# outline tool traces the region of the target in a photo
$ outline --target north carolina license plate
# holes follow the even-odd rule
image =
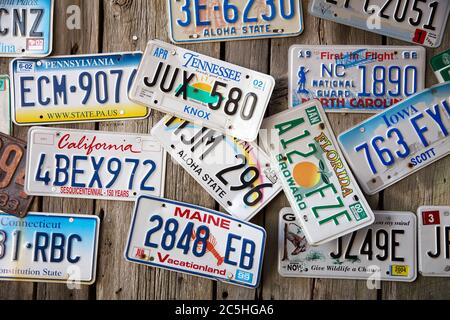
[[[432,68],[436,75],[436,76],[440,83],[450,81],[450,49],[448,49],[448,50],[436,56],[431,59],[431,64]]]
[[[279,241],[278,269],[281,276],[286,277],[328,278],[343,279],[364,279],[411,282],[415,280],[417,275],[416,222],[415,214],[408,212],[375,211],[375,224],[328,243],[318,246],[310,246],[306,240],[299,222],[291,208],[284,208],[280,213],[279,233],[278,237]]]
[[[149,42],[130,93],[130,98],[134,101],[158,110],[227,134],[246,141],[255,141],[276,81],[271,76],[241,67],[156,40]]]
[[[34,195],[108,200],[134,201],[141,194],[162,196],[164,190],[165,164],[165,154],[159,142],[153,137],[149,135],[140,135],[115,132],[106,132],[52,128],[34,127],[29,130],[28,137],[26,192]]]
[[[361,123],[357,126],[339,135],[339,141],[347,160],[365,192],[372,195],[386,188],[411,174],[449,154],[450,150],[450,141],[449,137],[450,125],[450,82],[426,90]]]
[[[195,42],[216,41],[293,36],[300,34],[303,30],[303,17],[301,0],[275,0],[271,1],[259,0],[234,1],[222,0],[208,1],[210,0],[190,1],[168,0],[170,36],[174,43],[188,43]]]
[[[263,228],[208,209],[184,203],[152,197],[142,196],[137,201],[125,252],[125,257],[128,261],[190,274],[216,280],[253,288],[258,287],[260,280],[266,234]]]
[[[309,10],[312,15],[329,20],[405,41],[419,44],[431,47],[439,47],[443,38],[450,8],[450,2],[446,0],[359,0],[311,0]]]
[[[210,195],[216,199],[225,210],[232,215],[242,220],[249,220],[274,198],[281,190],[281,185],[271,165],[268,155],[253,142],[246,142],[214,131],[175,117],[167,116],[152,129],[151,134],[160,141],[163,146],[177,162],[195,178]]]
[[[268,118],[264,121],[260,135],[260,139],[271,156],[272,163],[276,168],[286,195],[304,229],[305,237],[311,245],[318,245],[335,239],[374,223],[374,216],[341,153],[325,114],[318,100],[312,100],[292,110],[288,110]]]
[[[290,48],[289,59],[290,72],[289,79],[289,107],[295,107],[311,99],[319,99],[326,112],[375,112],[382,111],[404,99],[424,89],[426,64],[425,60],[426,52],[423,47],[361,46],[323,46],[295,45]]]
[[[5,75],[0,75],[0,132],[6,134],[11,134],[11,128],[10,107],[10,87],[9,76]]]
[[[30,213],[26,218],[20,219],[0,213],[0,242],[2,249],[0,253],[0,280],[21,281],[66,283],[69,287],[79,284],[91,284],[95,282],[99,226],[100,222],[98,217],[83,215],[69,215],[41,213]]]
[[[128,97],[128,92],[135,77],[142,55],[139,51],[134,53],[123,53],[51,57],[43,59],[16,59],[12,61],[10,66],[13,84],[12,101],[13,121],[19,125],[54,124],[72,122],[142,119],[149,115],[148,108],[131,102]]]

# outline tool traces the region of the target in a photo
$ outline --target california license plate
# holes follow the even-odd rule
[[[374,222],[374,216],[341,153],[325,114],[318,100],[312,100],[292,110],[286,111],[265,119],[260,135],[262,142],[269,153],[273,164],[276,168],[286,195],[303,228],[307,241],[312,245],[317,245],[328,242],[369,225]]]
[[[52,124],[75,122],[139,119],[149,116],[149,109],[129,101],[128,92],[135,77],[142,55],[139,51],[134,53],[123,53],[51,57],[43,59],[16,59],[11,62],[11,72],[13,85],[12,98],[12,109],[14,122],[19,125]]]
[[[9,77],[6,75],[0,75],[0,132],[6,134],[11,134],[11,127],[10,106],[10,86]]]
[[[130,98],[134,101],[158,110],[227,134],[246,141],[255,141],[276,81],[271,76],[247,69],[156,40],[149,42],[130,93]]]
[[[106,132],[52,128],[34,127],[29,130],[28,141],[26,192],[34,195],[109,200],[133,201],[141,194],[162,196],[164,190],[165,164],[165,154],[159,142],[153,137],[149,135],[140,135],[115,132]]]
[[[425,60],[426,52],[423,47],[361,46],[323,46],[295,45],[290,48],[289,59],[290,70],[289,85],[289,106],[294,108],[311,99],[319,99],[326,112],[379,112],[424,89],[426,64]]]
[[[431,59],[431,64],[432,68],[436,75],[436,76],[440,83],[450,81],[450,49],[448,49],[448,50],[438,55],[437,55]]]
[[[450,153],[450,141],[449,137],[450,125],[450,83],[445,83],[424,91],[363,122],[339,136],[339,141],[342,147],[343,151],[364,191],[369,194],[374,194],[388,187],[409,175],[444,157]]]
[[[152,197],[142,196],[137,201],[125,252],[125,257],[128,261],[190,274],[207,278],[253,288],[258,287],[260,280],[266,234],[263,228],[205,208],[174,201]]]

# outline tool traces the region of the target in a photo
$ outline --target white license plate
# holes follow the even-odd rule
[[[288,110],[268,118],[264,121],[260,135],[265,148],[270,154],[272,162],[281,180],[284,191],[294,211],[298,216],[305,233],[306,238],[311,245],[317,245],[328,242],[369,225],[374,222],[373,213],[358,186],[340,150],[325,114],[318,100],[312,100],[292,110]]]
[[[444,83],[445,82],[450,81],[450,49],[449,49],[444,52],[435,56],[431,59],[431,63],[432,69],[440,83]]]
[[[8,75],[0,75],[0,132],[10,135],[11,133],[11,127],[10,106],[10,83]]]
[[[142,196],[137,201],[134,215],[130,229],[127,245],[125,249],[125,257],[128,261],[190,274],[216,280],[253,288],[258,287],[260,280],[266,234],[263,228],[208,209],[184,203],[158,198]]]
[[[363,190],[367,193],[372,195],[386,188],[413,173],[445,156],[450,153],[450,83],[445,83],[424,91],[363,122],[339,136],[339,142],[348,161]]]
[[[411,282],[415,280],[417,275],[417,259],[416,244],[417,238],[416,234],[417,226],[415,214],[408,212],[375,211],[375,224],[334,241],[315,247],[308,244],[299,222],[291,208],[285,208],[280,211],[278,240],[279,239],[278,269],[281,276],[288,277],[326,278],[343,279],[364,279]]]
[[[149,135],[140,135],[115,132],[106,132],[52,128],[34,127],[29,130],[28,139],[27,165],[25,187],[26,193],[33,195],[109,200],[133,201],[141,194],[162,196],[164,190],[165,166],[165,154],[159,142],[153,137]]]
[[[289,59],[289,107],[293,108],[311,99],[319,99],[326,112],[379,112],[424,89],[425,84],[426,52],[423,47],[361,46],[323,46],[295,45],[290,48]]]
[[[390,0],[311,0],[309,10],[312,15],[329,20],[405,41],[420,44],[429,47],[439,47],[445,33],[445,29],[450,9],[450,2],[447,0],[422,0],[418,1]]]
[[[149,42],[130,93],[130,98],[134,101],[158,110],[227,134],[246,141],[255,141],[276,81],[271,76],[241,67],[156,40]]]

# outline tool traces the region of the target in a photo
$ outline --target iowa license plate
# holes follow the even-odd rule
[[[134,101],[158,110],[224,133],[246,141],[255,141],[276,81],[271,76],[247,69],[159,41],[154,40],[149,42],[130,93],[130,98]]]
[[[10,106],[10,86],[9,77],[6,75],[0,75],[0,132],[6,134],[11,134],[11,127]]]
[[[289,106],[294,108],[311,99],[319,99],[326,112],[379,112],[424,89],[426,64],[425,60],[426,50],[422,47],[362,46],[323,46],[295,45],[290,48],[289,59],[290,70],[289,85]]]
[[[386,188],[402,179],[439,159],[449,154],[450,150],[449,136],[450,124],[450,82],[426,90],[369,119],[339,136],[339,141],[347,159],[363,190],[369,194],[374,194]]]
[[[260,227],[208,209],[164,199],[142,196],[137,201],[125,252],[125,257],[128,261],[190,274],[216,280],[253,288],[258,287],[260,279],[266,235],[265,230]]]
[[[432,58],[431,61],[432,70],[435,72],[436,76],[440,83],[450,81],[450,49],[448,49],[448,50]]]

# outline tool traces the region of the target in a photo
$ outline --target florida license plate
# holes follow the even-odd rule
[[[184,203],[152,197],[142,196],[137,201],[125,252],[125,257],[128,261],[190,274],[216,280],[253,288],[258,287],[260,279],[266,235],[265,230],[260,227],[208,209]]]
[[[363,122],[357,126],[341,134],[339,138],[343,151],[364,191],[369,194],[374,194],[388,187],[409,175],[434,162],[450,153],[450,141],[449,137],[450,125],[450,83],[445,83],[426,90]]]
[[[450,81],[450,49],[448,49],[448,50],[438,55],[437,55],[431,59],[431,63],[432,69],[440,83]]]
[[[10,106],[10,86],[9,77],[6,75],[0,75],[0,132],[6,134],[11,134],[11,127]]]
[[[247,69],[156,40],[149,42],[130,93],[130,98],[134,101],[169,114],[227,134],[246,141],[255,141],[276,81],[271,76]]]
[[[141,194],[162,196],[164,190],[165,164],[165,154],[159,142],[153,137],[149,135],[139,135],[114,132],[106,132],[52,128],[34,127],[29,130],[28,141],[26,192],[34,195],[109,200],[133,201]]]

